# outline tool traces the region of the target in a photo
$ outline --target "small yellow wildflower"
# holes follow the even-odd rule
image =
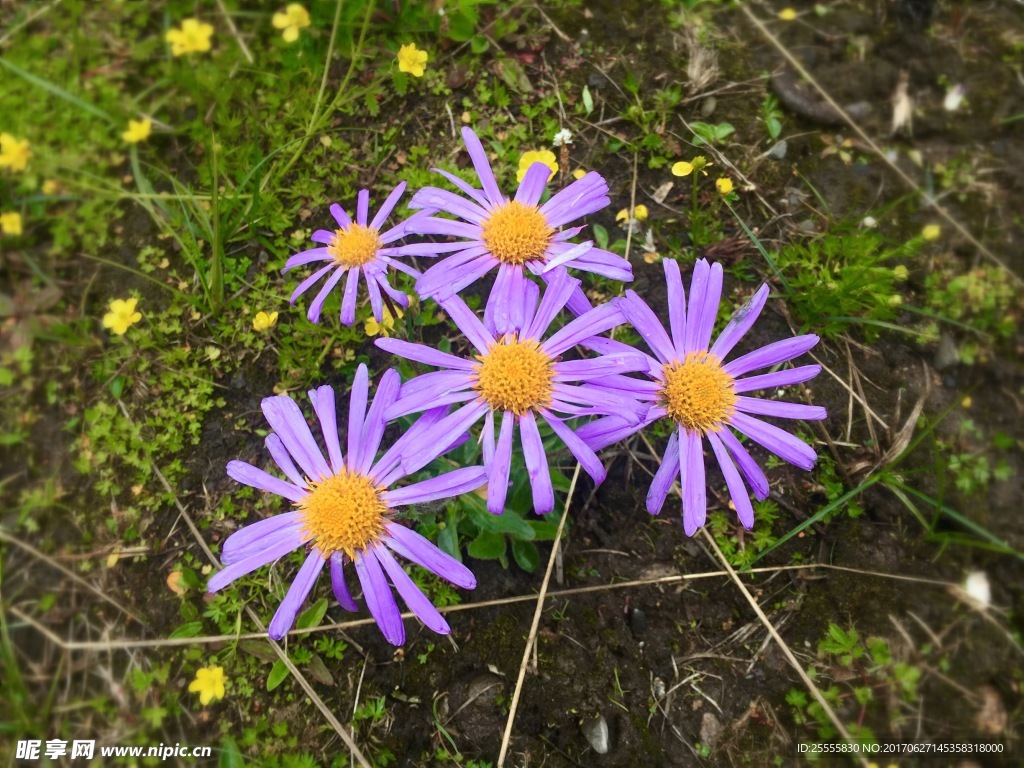
[[[20,214],[16,212],[7,212],[0,215],[0,233],[11,236],[18,236],[22,234],[22,222]]]
[[[705,168],[714,165],[702,156],[696,156],[690,161],[680,161],[674,164],[671,169],[672,174],[679,177],[685,177],[696,171],[701,172],[704,176],[708,175]]]
[[[150,136],[152,128],[152,121],[147,118],[140,120],[129,120],[129,125],[128,129],[122,133],[122,139],[131,144],[138,143],[145,140]]]
[[[898,281],[904,281],[908,278],[909,274],[907,267],[903,265],[897,265],[893,270],[894,279]]]
[[[581,179],[586,175],[586,171],[579,168],[575,170],[571,174],[575,180]]]
[[[415,43],[411,43],[406,45],[401,46],[397,57],[400,71],[411,74],[415,77],[422,77],[425,71],[425,66],[428,59],[428,52],[417,49]]]
[[[645,205],[641,204],[635,207],[633,213],[633,217],[638,221],[642,222],[648,219],[649,213],[648,209]]]
[[[195,680],[189,685],[188,692],[199,693],[201,705],[205,706],[225,696],[225,684],[226,680],[222,666],[211,666],[198,669]]]
[[[937,224],[929,224],[922,229],[921,236],[925,241],[932,241],[938,239],[941,234],[941,227]]]
[[[140,321],[142,317],[141,313],[136,311],[137,299],[131,298],[126,300],[118,299],[112,300],[108,307],[109,311],[104,316],[102,320],[103,327],[110,329],[115,335],[124,335],[130,326]]]
[[[964,409],[970,409],[973,403],[972,396],[968,395],[961,400],[961,407]]]
[[[617,213],[615,218],[617,222],[626,222],[629,218],[629,213],[627,209],[623,208]]]
[[[52,195],[58,192],[60,188],[60,184],[57,180],[48,179],[43,182],[41,190],[44,195]]]
[[[28,139],[20,140],[8,133],[0,133],[0,168],[7,167],[17,172],[25,171],[28,159],[33,154],[29,149],[29,143]]]
[[[308,10],[299,3],[290,3],[283,12],[275,13],[272,18],[272,23],[275,28],[284,30],[282,36],[287,43],[295,42],[298,38],[301,29],[310,25],[310,16]]]
[[[275,326],[278,318],[278,312],[275,311],[270,313],[263,311],[259,311],[255,316],[252,324],[254,329],[258,332],[263,332]]]
[[[798,15],[796,10],[792,8],[788,7],[779,11],[778,16],[779,19],[785,21],[792,21],[796,19]]]
[[[726,177],[718,178],[715,183],[718,191],[722,196],[727,195],[733,191],[734,186],[732,180]]]
[[[381,322],[379,323],[372,316],[365,321],[364,328],[366,334],[371,337],[379,335],[385,337],[389,337],[391,332],[394,330],[395,318],[386,306],[383,309]],[[396,306],[397,318],[401,318],[405,315],[401,308]]]
[[[543,163],[548,166],[553,174],[559,170],[559,168],[556,157],[550,150],[531,150],[524,153],[520,159],[517,174],[517,181],[521,182],[529,169],[534,163]]]
[[[893,294],[888,297],[887,302],[889,306],[894,307],[902,305],[903,301],[902,297],[898,294]]]
[[[183,20],[181,27],[169,30],[166,34],[165,39],[171,46],[171,53],[175,57],[194,52],[208,52],[211,48],[211,40],[214,30],[213,26],[193,18]]]

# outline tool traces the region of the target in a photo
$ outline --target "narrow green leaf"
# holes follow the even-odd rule
[[[267,678],[266,685],[266,690],[270,692],[277,688],[288,676],[289,671],[283,660],[279,659],[274,665],[270,673]]]

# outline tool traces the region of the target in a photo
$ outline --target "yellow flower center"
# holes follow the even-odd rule
[[[545,216],[534,206],[527,206],[519,202],[512,201],[496,209],[483,225],[483,242],[491,253],[501,262],[516,265],[520,265],[528,261],[542,259],[547,250],[554,232],[548,225]]]
[[[314,545],[325,557],[336,551],[344,552],[351,558],[359,551],[378,538],[383,529],[383,519],[388,507],[380,498],[380,491],[366,476],[344,470],[320,482],[311,482],[312,491],[298,503],[305,526],[305,532],[312,536]]]
[[[486,402],[495,410],[512,412],[520,416],[533,408],[546,406],[551,400],[553,371],[551,358],[541,350],[537,341],[529,340],[520,342],[513,335],[491,346],[486,355],[478,358],[482,363],[477,367],[475,388]]]
[[[353,224],[346,229],[337,229],[332,241],[328,246],[328,252],[339,266],[358,267],[372,260],[381,246],[378,230],[374,228]]]
[[[669,417],[687,429],[703,433],[719,431],[727,422],[732,413],[736,398],[733,388],[734,379],[721,368],[721,360],[716,356],[706,352],[696,352],[688,355],[684,361],[666,364],[663,368],[664,384],[660,393]]]

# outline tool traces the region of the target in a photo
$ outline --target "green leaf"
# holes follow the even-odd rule
[[[274,665],[270,673],[267,678],[266,685],[266,690],[270,692],[277,688],[289,675],[289,671],[283,660],[279,659]]]
[[[437,539],[437,544],[442,551],[461,561],[461,555],[456,526],[449,524],[438,532]]]
[[[537,547],[532,542],[519,540],[512,540],[512,552],[516,562],[522,569],[528,573],[534,573],[539,563],[539,553]]]
[[[328,602],[326,598],[322,598],[301,613],[297,620],[296,625],[298,629],[310,629],[318,626],[326,613]]]
[[[323,685],[334,685],[334,680],[320,656],[314,653],[306,667],[306,669],[314,680]]]
[[[609,234],[606,228],[599,224],[594,223],[592,226],[591,232],[594,238],[595,245],[600,249],[607,250],[609,239]]]
[[[588,116],[594,111],[594,102],[588,86],[584,86],[582,93],[582,99],[584,108]]]
[[[527,522],[532,529],[534,534],[534,540],[541,541],[553,541],[556,537],[558,529],[558,522],[553,522],[532,520]]]
[[[483,532],[507,535],[520,539],[531,540],[535,537],[535,532],[529,523],[513,511],[507,509],[502,515],[495,515],[487,511],[483,501],[478,498],[467,497],[466,509],[470,520]]]
[[[474,35],[470,41],[471,52],[478,55],[486,52],[490,45],[489,41],[484,37],[480,35]]]
[[[522,66],[518,60],[510,58],[505,58],[497,62],[496,66],[498,73],[502,80],[509,88],[518,93],[523,94],[531,93],[533,88]]]
[[[468,547],[468,553],[473,557],[477,559],[498,559],[504,555],[506,547],[504,536],[495,533],[483,532],[472,541]]]
[[[229,736],[224,736],[221,741],[220,746],[220,754],[218,762],[218,768],[245,768],[245,761],[234,739]]]
[[[238,645],[239,649],[251,655],[264,662],[271,662],[279,659],[277,654],[266,640],[260,640],[250,639],[248,640],[241,640]]]
[[[180,626],[169,635],[170,639],[189,638],[198,636],[201,632],[203,627],[203,622],[199,621],[193,621]]]
[[[109,390],[112,396],[116,399],[120,398],[127,380],[125,376],[121,375],[117,375],[110,381]]]
[[[476,18],[476,10],[471,6],[464,6],[463,8],[448,15],[449,22],[448,29],[448,35],[451,40],[458,42],[465,42],[473,38],[475,32]]]

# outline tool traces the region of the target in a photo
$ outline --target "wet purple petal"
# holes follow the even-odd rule
[[[400,612],[394,598],[390,587],[377,559],[375,549],[383,545],[375,542],[357,554],[354,563],[356,572],[364,593],[364,599],[371,614],[388,642],[396,646],[404,643],[405,631]]]
[[[692,536],[706,521],[706,485],[704,460],[700,433],[679,428],[681,479],[683,502],[683,527],[687,536]]]
[[[486,472],[483,466],[472,466],[458,469],[401,488],[385,491],[380,497],[390,508],[424,503],[457,496],[480,488],[486,480]]]
[[[333,591],[336,599],[343,609],[351,612],[355,612],[359,609],[351,595],[345,580],[344,569],[344,555],[339,552],[334,552],[330,558],[330,571]]]
[[[498,205],[506,201],[496,182],[483,146],[474,132],[469,127],[463,127],[461,133],[475,170],[481,183],[484,194],[492,205]]]
[[[710,351],[720,359],[724,359],[751,328],[761,313],[769,295],[769,289],[767,285],[762,285],[758,290],[736,313],[716,340]]]
[[[341,306],[340,319],[342,324],[350,326],[354,323],[356,308],[356,296],[358,284],[358,278],[361,270],[353,269],[349,271]]]
[[[624,298],[615,300],[627,320],[641,336],[662,363],[668,363],[676,360],[676,349],[666,333],[660,321],[647,304],[633,290],[627,290]]]
[[[348,454],[348,469],[353,472],[358,472],[357,468],[363,464],[364,447],[361,441],[368,397],[368,370],[366,364],[360,364],[357,368],[351,388],[347,428]]]
[[[606,470],[594,451],[561,420],[548,410],[542,410],[541,414],[555,433],[563,442],[582,467],[598,486],[606,478]]]
[[[753,491],[756,498],[762,500],[768,497],[770,489],[768,481],[763,471],[744,446],[727,427],[716,433],[717,436],[727,448],[739,467],[747,483]]]
[[[314,324],[318,323],[323,305],[330,293],[345,274],[346,270],[344,267],[338,267],[331,276],[327,279],[308,309],[307,314],[307,319]]]
[[[386,523],[386,535],[383,542],[397,554],[455,585],[465,589],[475,589],[477,582],[475,576],[465,565],[441,550],[434,544],[418,533],[397,523]]]
[[[262,402],[262,409],[271,428],[278,436],[307,477],[313,480],[318,480],[333,475],[313,437],[301,411],[290,397],[282,395],[265,398]]]
[[[678,434],[678,430],[674,430],[669,439],[659,467],[655,474],[646,498],[646,507],[649,514],[656,515],[660,513],[666,498],[673,484],[680,474],[680,454]]]
[[[741,413],[736,412],[731,415],[730,423],[739,431],[789,463],[806,470],[812,469],[817,458],[814,450],[800,439],[777,427]]]
[[[399,594],[412,612],[430,629],[439,634],[446,634],[450,633],[449,625],[429,600],[412,581],[395,559],[386,546],[379,546],[374,548],[374,553],[377,559],[387,573]]]
[[[294,305],[299,297],[331,270],[337,268],[332,259],[332,262],[321,268],[312,275],[306,278],[293,292],[290,298],[290,304]]]
[[[827,418],[827,412],[825,408],[818,406],[761,399],[740,396],[736,398],[736,410],[750,414],[769,416],[780,418],[810,420],[821,420]]]
[[[734,463],[727,450],[718,438],[715,433],[708,433],[707,438],[711,445],[726,481],[729,494],[736,509],[737,515],[741,523],[748,530],[752,528],[754,521],[753,509],[746,488]]]
[[[548,465],[542,441],[533,412],[528,411],[519,419],[520,437],[526,466],[531,484],[535,514],[546,514],[553,510],[555,498]]]
[[[255,556],[282,537],[298,535],[305,521],[300,512],[287,512],[252,523],[233,533],[224,542],[221,549],[221,559],[224,566]]]
[[[724,371],[735,378],[739,377],[749,372],[788,361],[803,354],[816,345],[819,339],[818,335],[808,334],[778,341],[767,345],[740,357],[723,366]]]
[[[281,533],[264,549],[248,558],[231,563],[208,579],[207,588],[208,592],[217,592],[225,586],[265,565],[281,558],[303,545],[309,537],[299,531],[288,533]]]
[[[286,260],[284,268],[281,270],[282,274],[298,266],[301,266],[318,261],[328,261],[333,260],[325,246],[304,251],[293,255]]]
[[[382,226],[397,205],[408,184],[403,181],[393,190],[372,220],[369,226],[374,229],[380,230]]]
[[[307,557],[287,592],[285,597],[275,613],[268,628],[268,634],[271,639],[280,640],[286,635],[293,625],[297,614],[300,608],[312,589],[326,561],[315,548]]]
[[[250,464],[239,460],[233,460],[227,464],[227,473],[229,477],[243,484],[281,496],[292,502],[297,502],[306,496],[306,491],[301,487],[277,478]]]
[[[511,464],[512,444],[514,425],[514,415],[507,411],[502,413],[501,425],[492,463],[488,468],[487,509],[493,514],[503,514],[508,488]]]
[[[808,380],[818,375],[822,366],[815,364],[781,370],[776,372],[738,379],[734,382],[733,387],[734,392],[739,393],[788,386]]]
[[[538,204],[546,187],[548,180],[552,173],[551,169],[545,163],[537,162],[531,165],[524,176],[515,195],[514,200],[524,205],[532,207]]]

